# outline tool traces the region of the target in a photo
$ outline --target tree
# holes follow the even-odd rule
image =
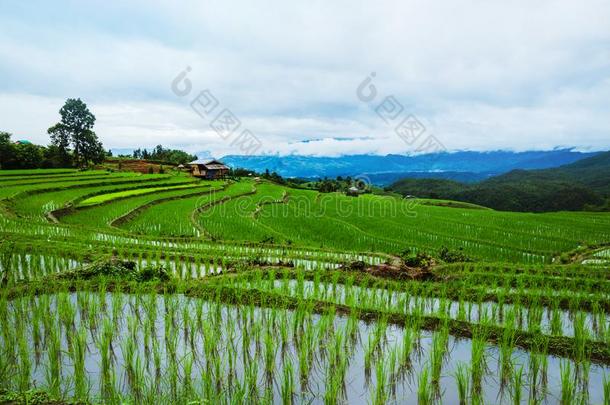
[[[29,143],[23,144],[15,144],[15,153],[17,162],[20,168],[35,168],[40,167],[41,163],[43,159],[43,147]]]
[[[86,130],[79,136],[74,138],[73,144],[74,144],[75,157],[78,167],[86,167],[91,162],[95,164],[103,162],[106,157],[106,151],[94,132],[90,130]]]
[[[7,132],[0,131],[0,168],[10,168],[11,164],[15,157],[15,152],[13,143],[11,141],[11,134]]]
[[[54,145],[57,146],[62,157],[66,159],[69,155],[69,147],[73,147],[73,157],[77,166],[81,167],[85,167],[91,163],[101,163],[105,157],[105,152],[95,133],[92,129],[95,122],[95,117],[89,110],[86,104],[79,99],[68,99],[60,110],[61,122],[49,128],[48,132]]]
[[[41,165],[42,169],[43,168],[65,167],[63,160],[63,156],[59,148],[55,145],[52,144],[42,150],[43,158]]]
[[[50,136],[52,144],[56,149],[56,158],[60,166],[72,166],[72,157],[70,153],[71,135],[68,128],[63,123],[59,123],[46,130]]]

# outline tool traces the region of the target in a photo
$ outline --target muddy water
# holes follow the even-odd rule
[[[73,362],[69,356],[68,338],[81,328],[87,331],[86,372],[92,398],[98,398],[102,381],[101,358],[98,346],[105,318],[113,324],[112,362],[115,373],[114,385],[116,390],[129,396],[130,390],[125,366],[124,347],[128,336],[134,336],[137,357],[141,360],[145,389],[159,391],[156,397],[159,403],[175,402],[168,396],[171,391],[170,365],[176,366],[182,388],[186,379],[190,380],[200,396],[211,359],[206,357],[205,341],[214,335],[213,346],[221,364],[220,376],[225,395],[232,396],[229,380],[243,381],[248,357],[258,363],[257,386],[261,395],[268,386],[275,403],[281,402],[282,375],[287,364],[292,363],[294,371],[295,398],[298,402],[323,403],[328,380],[337,370],[329,364],[328,352],[337,334],[347,334],[350,320],[339,316],[330,318],[307,313],[305,322],[300,322],[297,313],[292,311],[227,306],[181,296],[139,296],[104,293],[64,294],[64,302],[69,302],[75,311],[68,326],[58,320],[58,295],[41,297],[8,303],[9,325],[3,325],[2,347],[17,352],[14,342],[15,322],[25,322],[25,338],[30,346],[31,378],[34,385],[44,387],[48,367],[46,355],[50,342],[34,348],[32,325],[37,324],[43,336],[47,335],[42,321],[31,322],[34,310],[48,317],[49,326],[60,331],[62,352],[61,385],[69,396],[72,391]],[[370,403],[377,385],[376,363],[383,362],[386,369],[385,384],[388,388],[389,403],[416,403],[420,371],[429,365],[432,351],[432,334],[421,331],[416,348],[410,353],[411,367],[403,373],[389,373],[391,351],[401,349],[405,331],[398,327],[355,321],[356,338],[341,351],[348,361],[344,380],[343,401],[350,403]],[[536,392],[538,399],[546,403],[558,403],[560,396],[560,359],[548,357],[546,384],[539,378],[531,382],[529,353],[516,349],[511,356],[515,367],[524,366],[522,403],[526,403],[531,392]],[[456,380],[453,376],[459,363],[470,364],[472,342],[467,339],[456,339],[449,336],[438,388],[441,402],[451,404],[458,404]],[[512,403],[508,390],[501,394],[499,376],[499,349],[491,345],[485,345],[486,369],[483,377],[481,394],[485,403]],[[590,403],[603,403],[602,379],[608,368],[592,365],[583,376],[580,391],[588,393]],[[306,387],[299,384],[299,341],[303,341],[303,330],[310,330],[314,336],[311,346],[312,359]],[[265,336],[270,336],[275,345],[273,380],[268,380],[264,371]],[[379,353],[369,372],[365,366],[369,343],[376,336],[381,336]],[[152,347],[154,341],[159,349],[161,374],[157,377]],[[191,375],[184,375],[185,358],[193,358]],[[176,342],[176,355],[172,356],[167,344],[168,339]],[[234,368],[228,365],[232,346],[235,350]],[[150,316],[153,321],[153,334],[145,333],[149,326],[146,321]],[[286,345],[281,344],[282,329],[287,329]],[[250,344],[244,344],[244,335],[252,336]],[[15,383],[15,381],[1,381],[0,387]],[[13,367],[19,364],[18,355]],[[185,322],[186,316],[193,322]]]

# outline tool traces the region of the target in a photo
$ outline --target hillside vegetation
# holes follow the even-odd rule
[[[403,195],[412,195],[424,198],[438,198],[455,200],[473,203],[504,211],[516,211],[539,212],[568,210],[573,211],[586,209],[591,210],[609,210],[608,200],[610,196],[610,152],[605,152],[598,155],[556,168],[537,170],[515,170],[475,184],[469,184],[440,179],[402,179],[392,184],[388,189]]]

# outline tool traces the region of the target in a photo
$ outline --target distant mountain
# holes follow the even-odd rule
[[[485,172],[469,172],[447,171],[445,172],[407,172],[385,173],[366,173],[365,175],[370,182],[375,185],[384,186],[391,184],[396,181],[405,178],[413,178],[446,179],[466,183],[478,182],[492,177],[495,173]]]
[[[292,155],[286,156],[243,156],[233,155],[225,156],[222,160],[231,166],[263,172],[267,170],[276,172],[285,177],[321,178],[326,177],[367,175],[375,184],[384,185],[402,177],[415,177],[420,176],[456,179],[463,181],[476,181],[516,169],[543,169],[571,163],[597,154],[572,151],[568,148],[549,151],[510,152],[506,151],[474,152],[459,152],[419,155],[415,156],[399,155],[350,155],[338,157],[319,157]]]
[[[403,179],[392,184],[389,189],[404,195],[412,195],[424,197],[450,199],[478,204],[501,210],[538,212],[564,210],[581,210],[586,208],[607,209],[610,198],[610,152],[605,152],[569,164],[554,168],[539,170],[515,170],[493,177],[475,184],[467,184],[449,180],[430,179]]]

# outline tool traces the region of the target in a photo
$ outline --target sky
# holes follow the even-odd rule
[[[567,146],[589,151],[610,149],[610,2],[606,0],[472,1],[399,0],[215,1],[39,1],[1,0],[0,13],[0,129],[13,133],[13,138],[48,144],[47,128],[59,120],[58,111],[67,98],[81,98],[97,117],[95,131],[106,148],[125,149],[162,145],[220,157],[231,154],[295,154],[325,156],[360,154],[420,153],[431,151],[430,138],[439,150],[544,150]],[[406,133],[395,129],[416,122]]]

